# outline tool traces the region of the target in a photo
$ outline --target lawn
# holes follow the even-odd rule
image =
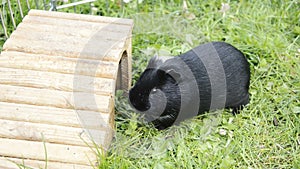
[[[155,54],[162,55],[178,55],[202,43],[210,41],[225,41],[234,45],[245,54],[251,66],[251,82],[250,86],[251,100],[249,105],[237,116],[233,116],[229,110],[221,110],[201,115],[163,131],[157,131],[151,126],[141,123],[137,116],[129,106],[127,99],[118,94],[116,110],[116,136],[106,158],[102,158],[100,168],[153,168],[157,169],[170,168],[251,168],[300,168],[300,59],[300,12],[300,3],[296,1],[200,1],[187,1],[187,8],[183,5],[182,1],[173,1],[131,2],[120,7],[121,11],[110,11],[109,15],[132,18],[136,21],[133,33],[133,84],[145,68],[149,59]],[[119,9],[115,5],[113,9]]]
[[[239,49],[246,55],[251,67],[250,102],[240,114],[233,116],[229,110],[220,110],[204,114],[162,131],[158,131],[151,126],[142,122],[139,117],[129,105],[127,100],[119,90],[116,98],[115,137],[106,157],[99,156],[100,164],[99,168],[105,169],[110,168],[152,168],[157,169],[172,168],[219,168],[223,169],[232,168],[277,168],[300,168],[300,44],[300,2],[296,0],[278,0],[274,1],[264,0],[260,1],[242,0],[238,1],[234,0],[230,1],[187,0],[186,6],[181,0],[152,1],[138,0],[127,3],[117,1],[99,0],[94,5],[96,14],[107,16],[130,18],[134,19],[135,26],[132,34],[133,50],[133,71],[133,85],[147,65],[150,58],[155,54],[176,56],[200,44],[211,41],[226,41]],[[89,10],[82,10],[86,14]]]

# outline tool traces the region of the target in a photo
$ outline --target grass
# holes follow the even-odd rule
[[[116,101],[116,130],[115,137],[106,157],[99,157],[101,162],[99,168],[153,168],[157,169],[168,168],[248,168],[300,168],[300,59],[300,12],[299,14],[300,4],[297,0],[229,1],[207,1],[187,0],[187,9],[183,9],[182,1],[178,0],[154,1],[148,1],[124,3],[100,0],[95,3],[99,15],[130,18],[134,19],[135,25],[133,33],[133,84],[146,67],[148,61],[155,53],[161,55],[177,55],[186,51],[199,44],[211,41],[225,41],[234,45],[245,54],[251,66],[251,82],[250,86],[251,102],[241,113],[233,117],[227,109],[200,115],[181,124],[162,131],[158,131],[152,127],[141,122],[138,117],[130,107],[126,98],[119,91]],[[223,3],[227,3],[231,8],[225,12],[219,12]],[[88,13],[84,9],[81,13]]]
[[[220,12],[222,1],[192,1],[188,2],[188,10],[183,10],[182,1],[153,1],[149,3],[143,2],[139,4],[133,2],[126,4],[122,12],[111,13],[112,16],[127,17],[134,19],[135,23],[133,34],[133,84],[145,68],[149,59],[155,54],[166,55],[177,55],[186,51],[199,44],[209,41],[225,41],[231,43],[245,53],[251,65],[251,84],[250,88],[251,102],[241,113],[235,117],[230,114],[228,110],[221,110],[202,115],[186,121],[179,126],[175,126],[163,131],[158,131],[147,125],[140,122],[138,117],[128,105],[127,99],[119,95],[116,110],[116,137],[106,157],[102,159],[100,168],[234,168],[300,168],[300,78],[299,74],[300,70],[300,43],[300,25],[299,2],[293,1],[226,1],[231,8],[224,13]]]

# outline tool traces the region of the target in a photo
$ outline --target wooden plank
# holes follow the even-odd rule
[[[83,128],[77,128],[61,126],[44,124],[18,121],[6,120],[0,119],[0,137],[5,138],[25,140],[38,141],[43,141],[52,143],[72,145],[82,146],[86,146],[88,145],[92,146],[94,142],[100,145],[106,145],[105,141],[111,136],[112,130],[110,127],[97,129],[92,131],[92,129],[84,130],[84,126]],[[97,133],[97,135],[90,135],[89,131]]]
[[[114,43],[107,41],[103,41],[96,39],[91,38],[85,45],[81,44],[81,45],[76,44],[77,40],[72,41],[69,43],[58,43],[55,41],[39,40],[41,41],[31,40],[20,38],[13,35],[17,33],[12,33],[11,37],[9,38],[3,46],[3,51],[15,51],[28,53],[41,54],[52,55],[56,55],[74,58],[88,59],[99,60],[119,62],[123,48],[118,45],[114,48]],[[99,46],[99,42],[101,41],[101,44],[108,43],[103,47]]]
[[[66,163],[54,162],[47,162],[47,166],[45,161],[34,160],[26,159],[15,158],[5,157],[0,157],[0,168],[3,169],[21,169],[16,165],[19,164],[22,166],[24,165],[24,166],[33,168],[37,168],[42,169],[40,168],[55,169],[90,169],[94,168],[92,166],[75,164]]]
[[[0,168],[3,169],[20,169],[16,164],[11,161],[10,162],[7,158],[3,157],[0,157]]]
[[[128,82],[128,88],[126,89],[127,91],[130,90],[132,83],[132,39],[130,38],[129,40],[128,38],[126,43],[128,44],[127,53],[126,52],[127,56],[127,62],[128,66],[127,64],[128,72],[127,76]]]
[[[93,36],[97,36],[98,39],[110,40],[119,41],[121,36],[121,38],[126,37],[128,37],[128,33],[124,33],[123,31],[115,31],[116,29],[111,28],[111,30],[107,30],[106,25],[100,24],[95,29],[81,28],[77,26],[70,29],[70,27],[64,27],[60,25],[52,25],[40,24],[33,22],[29,23],[23,22],[18,25],[17,29],[17,33],[20,35],[24,35],[23,31],[24,32],[32,34],[33,35],[31,36],[27,36],[26,38],[34,38],[32,36],[38,36],[35,34],[38,33],[43,33],[43,36],[45,36],[45,34],[53,35],[57,35],[65,37],[75,37],[79,39],[83,39],[90,38]],[[35,39],[43,38],[43,37],[39,37]],[[55,32],[54,34],[52,33]]]
[[[38,39],[42,39],[45,41],[61,40],[63,44],[53,43],[55,44],[44,42],[43,46],[46,47],[40,49],[41,45],[38,45],[37,49],[32,49],[35,44],[30,44],[29,49],[26,49],[26,47],[22,47],[22,44],[15,44],[11,42],[13,48],[10,49],[8,44],[14,36],[19,31],[15,31],[12,36],[3,47],[4,50],[17,51],[21,51],[31,53],[44,53],[40,51],[44,51],[47,54],[62,54],[59,52],[62,52],[66,55],[63,56],[76,57],[80,56],[92,59],[101,59],[113,61],[119,61],[120,57],[120,51],[115,51],[117,47],[111,48],[112,44],[115,46],[115,43],[111,43],[102,38],[104,33],[105,29],[99,29],[99,25],[95,25],[93,26],[98,30],[96,34],[89,38],[89,43],[82,48],[78,47],[78,43],[86,44],[86,42],[80,38],[74,38],[52,37],[57,34],[51,34],[47,36],[38,36]],[[30,16],[26,16],[23,22],[25,24],[27,20],[33,20],[37,19],[45,24],[47,23],[52,26],[55,25],[59,25],[60,27],[64,27],[63,24],[72,24],[70,25],[66,25],[65,29],[69,29],[71,27],[75,29],[80,27],[80,23],[85,26],[89,23],[93,23],[95,22],[82,23],[85,21],[79,20],[69,20],[61,19],[50,17]],[[113,25],[107,26],[104,27],[111,27],[111,30],[115,30],[121,28],[119,32],[121,34],[117,35],[128,39],[132,30],[132,24],[129,26],[125,27]],[[26,36],[23,42],[27,46],[31,36]],[[121,43],[121,47],[119,49],[127,48]],[[74,45],[69,47],[65,44],[72,44],[72,41]],[[31,32],[37,33],[41,31],[36,31],[32,30]],[[86,29],[91,30],[91,26]],[[28,35],[28,33],[24,33],[23,35]],[[98,44],[103,42],[104,45]],[[123,42],[122,38],[122,39],[118,42]],[[53,47],[55,49],[48,50]],[[109,35],[114,34],[115,33],[110,33]],[[51,23],[52,20],[55,23]],[[99,46],[103,46],[100,49]],[[98,56],[96,53],[98,50]],[[97,17],[91,17],[94,18],[99,18]],[[72,18],[71,16],[67,18]],[[101,33],[98,31],[101,30]],[[123,33],[123,36],[120,35]],[[97,36],[101,36],[98,38]],[[63,52],[65,50],[67,52]],[[59,34],[56,35],[59,36]]]
[[[67,92],[54,90],[44,89],[39,89],[35,88],[4,85],[0,84],[0,101],[4,102],[8,102],[28,104],[34,105],[45,106],[70,109],[81,110],[95,111],[108,112],[113,109],[113,100],[111,96],[95,95],[95,94],[80,92]]]
[[[84,49],[85,45],[89,45],[90,41],[94,39],[97,39],[97,48],[99,51],[99,53],[101,53],[103,48],[104,49],[118,49],[122,50],[124,46],[124,40],[128,37],[121,34],[116,34],[113,36],[108,36],[101,31],[95,32],[91,36],[87,37],[83,37],[73,36],[63,34],[46,32],[46,31],[34,30],[22,29],[22,28],[18,31],[14,32],[11,36],[12,39],[19,40],[23,39],[35,41],[45,41],[50,44],[47,46],[51,45],[52,46],[51,42],[59,43],[60,44],[64,44],[73,45],[81,49]],[[48,50],[50,49],[52,48],[48,48]]]
[[[68,145],[55,144],[51,143],[45,143],[47,156],[47,161],[71,163],[76,164],[87,165],[96,164],[97,158],[95,154],[90,147],[84,147]],[[0,138],[0,151],[2,156],[11,157],[22,158],[33,159],[42,161],[46,159],[45,154],[44,143],[40,142],[21,140],[2,138]]]
[[[83,21],[96,22],[113,23],[121,25],[127,25],[131,26],[133,25],[133,21],[132,19],[118,18],[112,17],[108,17],[100,16],[102,17],[97,17],[90,15],[75,14],[60,12],[51,12],[39,10],[29,10],[31,11],[27,14],[30,16],[39,16],[57,18],[61,19],[76,20]]]
[[[20,169],[17,165],[7,160],[1,159],[0,160],[0,168],[3,169]]]
[[[28,122],[46,124],[53,125],[66,126],[78,128],[87,127],[92,129],[103,128],[112,126],[113,122],[113,115],[110,115],[114,112],[109,113],[105,113],[92,111],[87,111],[68,109],[64,109],[51,107],[31,105],[11,103],[4,102],[0,102],[0,119],[9,120]],[[86,124],[81,124],[84,122]]]
[[[116,86],[117,90],[122,89],[120,90],[128,91],[131,86],[131,62],[130,60],[129,62],[128,54],[125,52],[124,52],[120,61],[119,67],[118,70],[118,77],[116,82]],[[131,57],[130,59],[131,61]]]
[[[131,34],[133,21],[129,19],[110,18],[52,12],[38,11],[32,10],[7,41],[0,56],[0,127],[0,169],[5,156],[20,162],[24,158],[24,162],[35,167],[44,167],[45,153],[43,141],[46,141],[48,168],[83,168],[91,163],[95,164],[97,157],[87,144],[92,145],[90,137],[106,151],[114,133],[112,132],[114,113],[114,102],[113,98],[116,84],[117,76],[119,70],[121,88],[126,88],[130,80],[126,76],[130,76],[131,62],[125,57],[119,62],[124,53],[128,52],[128,59],[131,59]]]
[[[111,23],[97,23],[81,21],[71,21],[71,22],[67,20],[55,18],[48,18],[37,16],[29,16],[27,15],[21,22],[27,25],[38,25],[36,26],[42,25],[51,27],[56,25],[63,29],[73,27],[71,28],[77,27],[74,29],[78,29],[94,31],[98,31],[110,33],[120,33],[128,36],[129,37],[131,36],[132,28],[132,26],[122,25],[118,25]]]
[[[19,52],[12,52],[14,51],[8,52],[2,51],[0,58],[0,66],[2,67],[11,68],[26,69],[44,71],[49,71],[53,72],[70,74],[90,76],[109,78],[115,79],[117,75],[118,63],[114,62],[110,62],[98,60],[92,60],[72,58],[63,57],[58,55],[52,55],[54,56],[39,54],[35,54]]]
[[[40,88],[56,90],[71,92],[84,92],[97,94],[102,95],[114,95],[115,87],[115,80],[106,78],[102,78],[89,76],[76,75],[56,73],[54,72],[49,72],[30,70],[18,69],[8,68],[4,68],[0,67],[0,84],[4,84],[11,85],[29,87]]]
[[[127,35],[125,34],[115,33],[105,34],[105,32],[99,31],[101,30],[94,32],[88,37],[80,37],[61,34],[48,32],[41,30],[34,31],[34,30],[23,29],[23,26],[22,26],[10,36],[11,39],[19,40],[19,41],[23,39],[27,40],[38,41],[45,41],[48,43],[54,42],[63,45],[67,44],[69,47],[69,45],[73,45],[83,50],[86,45],[90,45],[91,41],[96,42],[97,46],[96,48],[99,52],[100,53],[106,53],[101,50],[102,49],[117,49],[121,50],[124,46]],[[53,50],[50,48],[48,48],[48,50]],[[56,32],[54,29],[52,32]],[[94,41],[91,40],[96,40]],[[51,46],[53,49],[52,45]]]

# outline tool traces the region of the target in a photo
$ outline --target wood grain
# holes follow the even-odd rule
[[[9,157],[25,158],[30,159],[35,159],[41,161],[46,159],[45,155],[47,152],[47,161],[62,162],[74,164],[91,165],[90,160],[94,164],[97,160],[96,155],[93,150],[89,147],[76,146],[57,144],[40,142],[14,139],[0,138],[0,151],[2,156]],[[46,148],[46,153],[45,152],[45,146]]]
[[[0,101],[5,102],[21,103],[26,104],[42,106],[47,106],[61,108],[81,110],[94,111],[110,112],[113,107],[113,100],[111,96],[98,95],[90,93],[78,92],[67,92],[55,90],[44,89],[25,87],[14,86],[8,85],[4,85],[0,84]]]
[[[106,152],[114,135],[114,98],[116,89],[128,90],[131,84],[131,34],[133,26],[133,20],[107,17],[91,16],[57,12],[30,10],[28,14],[6,42],[0,55],[0,168],[17,168],[14,162],[34,168],[45,168],[47,159],[47,168],[52,169],[63,168],[69,169],[73,168],[86,169],[96,167],[99,156],[95,152],[102,154]]]
[[[43,161],[26,159],[17,158],[1,157],[0,158],[0,168],[3,169],[20,169],[17,165],[17,164],[22,165],[33,168],[46,168],[46,166],[51,169],[91,169],[91,166],[87,165],[72,164],[68,163],[54,162],[46,162],[46,160]]]
[[[10,52],[2,51],[0,59],[0,67],[23,69],[37,70],[40,71],[53,72],[69,74],[90,76],[95,77],[99,77],[115,79],[117,74],[118,68],[118,63],[98,60],[92,60],[73,58],[69,58],[57,55],[34,54],[21,52],[11,51]]]
[[[22,69],[4,68],[0,67],[0,84],[14,85],[16,86],[31,87],[36,88],[49,89],[61,91],[74,92],[85,92],[103,95],[114,95],[115,86],[115,82],[113,79],[103,78],[88,76],[79,75],[65,74],[53,72],[37,71]]]

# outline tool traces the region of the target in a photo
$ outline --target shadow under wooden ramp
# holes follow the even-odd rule
[[[3,46],[3,50],[0,57],[0,168],[18,168],[15,163],[34,168],[78,168],[82,169],[95,167],[97,163],[97,154],[106,152],[113,136],[114,116],[114,96],[117,89],[128,90],[131,82],[131,37],[133,21],[129,19],[125,19],[54,12],[31,10]]]

